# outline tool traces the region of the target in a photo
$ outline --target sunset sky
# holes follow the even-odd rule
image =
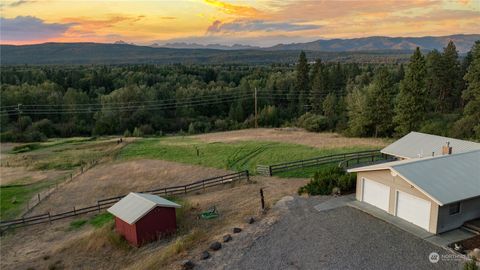
[[[1,44],[27,44],[49,42],[113,42],[121,40],[138,44],[145,44],[173,42],[194,42],[204,44],[217,43],[230,45],[235,43],[266,46],[282,43],[302,42],[320,39],[361,37],[378,35],[387,36],[420,36],[431,35],[436,36],[462,33],[467,34],[480,33],[480,0],[326,0],[310,1],[266,0],[251,1],[217,0],[181,0],[173,1],[161,0],[137,1],[117,0],[1,0]]]

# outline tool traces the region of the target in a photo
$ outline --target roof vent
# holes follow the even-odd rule
[[[442,155],[448,155],[452,154],[452,147],[450,146],[450,142],[447,142],[446,145],[445,144],[442,148]]]

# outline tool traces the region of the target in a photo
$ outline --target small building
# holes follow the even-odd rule
[[[357,180],[356,199],[374,206],[416,225],[432,233],[437,234],[461,227],[466,222],[480,217],[480,149],[480,144],[443,137],[419,133],[411,133],[381,151],[395,156],[400,160],[351,169],[347,171],[357,173]],[[426,155],[429,151],[431,155]]]
[[[165,235],[175,233],[176,229],[176,212],[175,208],[180,208],[181,206],[175,203],[155,195],[131,192],[107,210],[109,212],[115,216],[115,225],[117,233],[121,234],[130,243],[134,246],[138,247],[146,243],[154,241]]]

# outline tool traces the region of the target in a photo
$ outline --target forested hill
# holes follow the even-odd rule
[[[340,39],[320,40],[304,43],[282,44],[269,48],[271,50],[294,50],[317,51],[328,51],[332,52],[345,51],[358,51],[381,50],[409,50],[413,51],[416,47],[426,51],[435,50],[441,50],[447,45],[449,41],[453,41],[456,45],[457,50],[461,53],[468,52],[476,40],[480,40],[480,34],[460,35],[441,36],[435,37],[431,36],[419,37],[390,37],[378,36],[349,39]]]
[[[46,43],[44,44],[15,46],[11,45],[0,45],[1,61],[3,65],[32,64],[170,64],[174,63],[191,64],[219,64],[230,63],[251,64],[296,63],[300,51],[294,50],[277,51],[263,50],[226,50],[157,48],[124,44],[76,43]],[[324,52],[316,51],[308,53],[313,60],[319,58],[325,61],[369,63],[391,63],[407,61],[411,51],[391,50],[384,51],[332,52]]]

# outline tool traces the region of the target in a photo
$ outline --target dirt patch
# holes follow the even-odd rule
[[[292,128],[278,128],[272,129],[260,128],[258,129],[247,129],[232,131],[204,134],[195,136],[193,137],[206,142],[231,142],[252,140],[263,141],[273,141],[300,144],[318,148],[333,148],[354,146],[375,147],[381,148],[387,145],[388,141],[383,139],[363,138],[349,138],[336,133],[318,133],[308,132],[302,129]]]
[[[29,184],[49,179],[54,179],[58,177],[67,173],[66,171],[56,170],[41,171],[39,170],[31,170],[26,167],[1,167],[0,180],[0,185],[19,184]]]
[[[97,166],[77,177],[71,182],[59,188],[45,200],[38,205],[30,215],[41,214],[48,212],[55,213],[72,210],[75,205],[76,208],[94,205],[100,199],[126,194],[133,191],[139,191],[186,184],[199,180],[215,176],[223,175],[231,172],[224,170],[184,164],[159,160],[133,160],[124,162],[106,164]]]

